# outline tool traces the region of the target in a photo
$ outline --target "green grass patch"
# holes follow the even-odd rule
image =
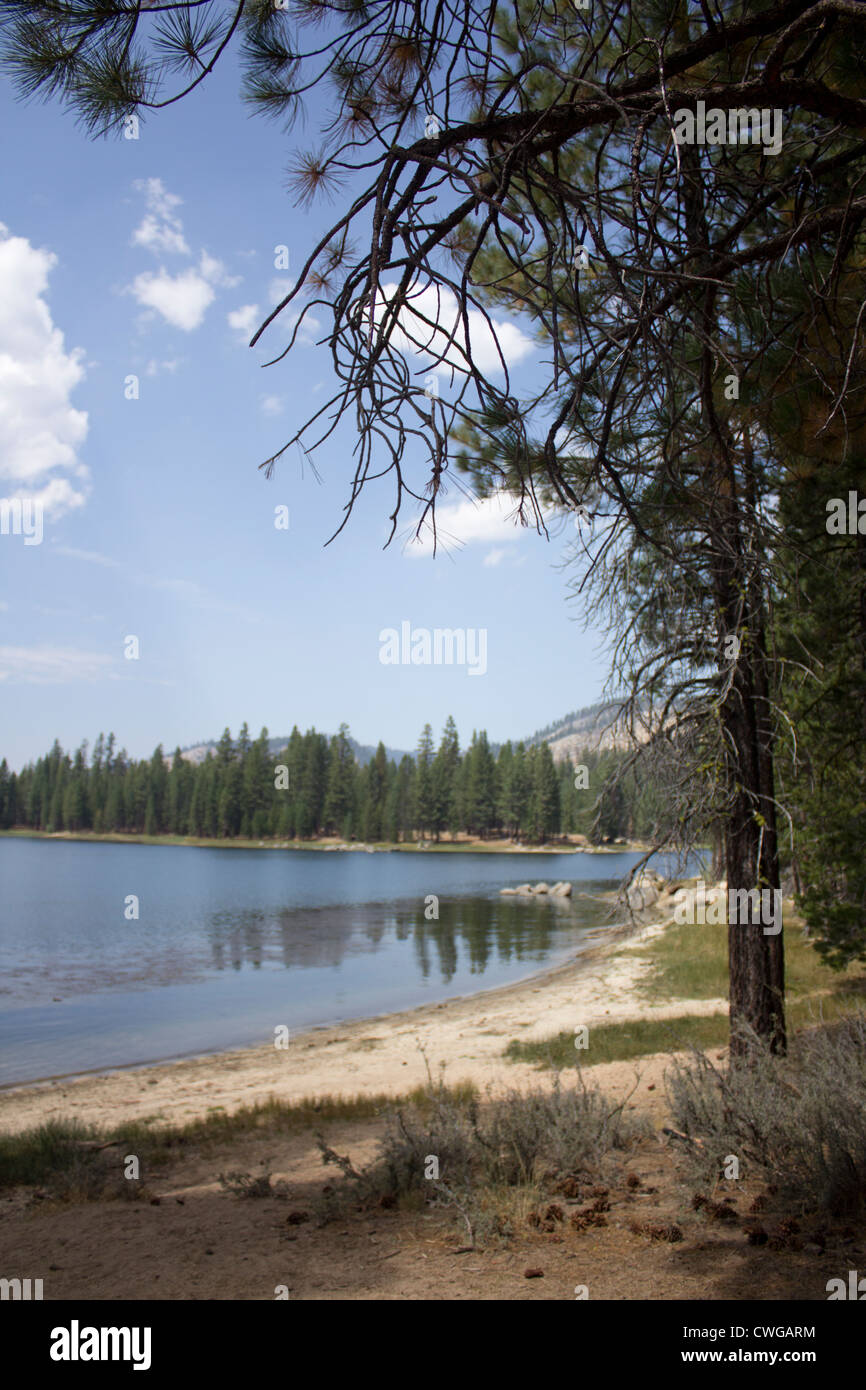
[[[630,1060],[655,1053],[687,1048],[691,1045],[701,1048],[724,1046],[728,1040],[728,1019],[726,1014],[686,1015],[668,1019],[647,1019],[589,1027],[589,1047],[577,1050],[573,1033],[559,1033],[549,1038],[536,1041],[511,1041],[504,1052],[508,1060],[528,1062],[556,1069]]]
[[[684,925],[672,925],[662,936],[635,952],[636,957],[651,961],[652,968],[636,985],[637,996],[652,1000],[728,998],[728,962],[727,925]],[[786,996],[791,1007],[799,1000],[825,998],[836,1008],[846,1000],[863,999],[866,988],[866,971],[859,963],[842,972],[834,971],[824,964],[808,938],[803,937],[803,921],[789,909],[783,925],[786,972]]]
[[[552,1068],[586,1066],[604,1062],[629,1060],[657,1052],[681,1050],[690,1045],[703,1048],[728,1044],[728,1017],[722,1013],[704,1016],[685,1013],[671,1019],[645,1019],[590,1028],[590,1047],[576,1051],[572,1033],[560,1033],[536,1042],[511,1041],[504,1053],[510,1060],[531,1062]],[[661,936],[633,953],[650,962],[652,967],[634,987],[637,1000],[668,1001],[728,998],[728,962],[727,925],[673,925]],[[808,938],[803,936],[803,921],[789,909],[783,926],[786,964],[786,1009],[788,1029],[792,1034],[820,1023],[836,1023],[861,1009],[866,1001],[866,969],[858,963],[839,973],[824,964]]]

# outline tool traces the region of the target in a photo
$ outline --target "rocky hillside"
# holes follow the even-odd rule
[[[571,713],[538,731],[525,741],[528,745],[546,742],[550,745],[554,760],[558,762],[570,757],[574,760],[578,751],[590,749],[601,751],[626,749],[630,746],[629,735],[621,723],[615,722],[617,706],[609,703],[599,703]]]
[[[571,713],[541,729],[523,741],[527,746],[547,741],[550,745],[555,762],[563,761],[567,757],[574,759],[577,751],[590,749],[602,751],[629,747],[628,736],[623,728],[613,723],[617,706],[607,703],[598,703]],[[203,761],[209,752],[216,751],[216,740],[208,740],[182,749],[182,758],[197,764]],[[350,737],[349,741],[359,764],[364,767],[374,756],[375,745],[362,745]],[[269,748],[274,754],[286,746],[288,735],[269,738]],[[387,757],[399,763],[405,751],[386,748]],[[495,757],[501,746],[497,743],[490,743],[491,751]]]

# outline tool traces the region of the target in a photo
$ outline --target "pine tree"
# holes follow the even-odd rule
[[[486,732],[482,730],[479,734],[473,730],[472,740],[464,761],[463,812],[465,825],[468,832],[483,839],[488,836],[493,826],[497,799],[496,788],[496,765],[489,746]]]
[[[324,825],[326,833],[338,834],[347,839],[352,829],[351,822],[355,796],[356,763],[349,739],[349,727],[343,722],[337,735],[332,737],[329,747],[324,812]]]
[[[242,791],[242,769],[239,761],[235,760],[225,771],[222,781],[218,804],[218,833],[221,837],[232,838],[236,837],[240,830],[242,815],[241,799]]]
[[[365,770],[365,786],[362,835],[365,841],[372,842],[381,841],[384,835],[385,813],[388,788],[388,764],[384,744],[380,742],[372,759]]]
[[[216,752],[216,758],[217,764],[221,767],[226,766],[234,760],[235,756],[235,751],[234,744],[230,730],[227,726],[223,732],[217,745]]]
[[[251,835],[255,838],[262,838],[275,832],[273,799],[275,791],[272,769],[273,761],[269,754],[269,737],[267,728],[263,727],[258,737],[252,745],[243,761],[242,815],[241,833]]]
[[[150,761],[147,779],[147,794],[146,805],[152,802],[152,823],[155,827],[149,834],[160,834],[164,827],[168,780],[168,775],[163,747],[160,743],[154,751]]]
[[[296,834],[303,839],[308,839],[319,833],[323,816],[328,746],[325,736],[312,729],[303,737],[299,788],[295,801]]]
[[[415,803],[414,824],[420,836],[429,835],[434,822],[435,812],[433,797],[432,766],[434,755],[432,728],[428,722],[423,728],[416,753]]]
[[[14,810],[10,793],[11,777],[5,756],[0,763],[0,829],[7,829],[14,824]]]
[[[501,796],[505,812],[505,822],[512,838],[517,839],[528,827],[531,779],[526,750],[523,743],[519,742],[516,747],[507,772],[507,783],[502,787]]]
[[[107,791],[107,778],[104,770],[105,754],[105,736],[100,732],[95,742],[90,767],[88,782],[88,798],[92,826],[95,832],[101,833],[104,825],[104,816]]]
[[[449,829],[453,833],[456,823],[456,785],[460,759],[459,737],[453,717],[449,716],[444,728],[439,748],[431,765],[430,786],[431,824],[434,838],[437,842],[443,830]]]
[[[560,815],[559,792],[559,780],[549,745],[543,742],[535,751],[531,800],[531,819],[534,838],[543,842],[555,834],[558,828]]]

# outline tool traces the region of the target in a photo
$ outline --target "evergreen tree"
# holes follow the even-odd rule
[[[431,826],[436,841],[445,829],[453,831],[456,825],[456,809],[457,777],[460,761],[459,737],[453,717],[448,716],[439,747],[431,766],[430,783]]]
[[[0,763],[0,828],[8,830],[14,823],[14,799],[10,794],[12,779],[5,756]]]
[[[222,777],[218,800],[218,833],[221,837],[232,838],[236,837],[240,830],[242,815],[241,799],[242,795],[242,769],[239,761],[235,760],[225,770]]]
[[[384,835],[385,813],[388,788],[388,764],[384,744],[380,742],[372,759],[365,770],[365,785],[362,834],[365,841],[373,842],[382,840]]]
[[[328,747],[326,738],[312,729],[302,739],[300,782],[295,803],[296,833],[301,839],[308,839],[316,835],[321,828],[324,805]]]
[[[349,727],[344,722],[340,726],[338,734],[331,739],[328,758],[324,819],[325,831],[330,834],[338,834],[348,839],[352,832],[352,815],[355,798],[356,763],[349,739]]]
[[[276,832],[275,814],[273,763],[269,753],[269,737],[267,728],[263,727],[258,737],[251,746],[243,762],[243,777],[241,834],[251,835],[255,838],[262,838]]]
[[[88,782],[88,798],[91,824],[95,832],[99,833],[103,830],[106,795],[106,775],[104,770],[105,754],[105,736],[100,732],[95,742],[90,767]]]
[[[782,649],[786,657],[786,700],[796,737],[781,769],[788,795],[795,802],[793,872],[800,908],[817,950],[832,967],[841,969],[866,955],[866,738],[866,529],[828,531],[828,499],[839,498],[847,514],[850,493],[862,497],[866,475],[861,453],[850,447],[848,458],[792,461],[794,478],[783,503],[783,527],[796,563],[796,583],[777,600]]]
[[[504,769],[505,779],[501,788],[500,796],[504,814],[502,818],[511,837],[516,839],[528,827],[531,784],[531,778],[526,749],[523,743],[519,742],[514,750],[513,756]]]
[[[426,836],[431,832],[435,817],[435,810],[433,798],[432,767],[434,751],[432,728],[429,723],[423,727],[416,754],[415,800],[414,823],[419,835]]]
[[[168,775],[163,747],[160,743],[154,751],[151,758],[147,778],[146,806],[151,805],[151,824],[156,828],[146,833],[159,834],[164,830],[168,780]]]
[[[230,729],[226,727],[218,742],[216,750],[216,761],[219,767],[225,767],[234,760],[235,754],[235,749]]]
[[[468,832],[483,839],[489,835],[493,826],[497,799],[496,778],[496,764],[489,746],[486,731],[473,732],[471,743],[465,758],[463,786],[463,807],[464,823]]]

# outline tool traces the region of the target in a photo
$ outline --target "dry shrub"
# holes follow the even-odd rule
[[[319,1135],[317,1141],[325,1163],[338,1166],[347,1182],[329,1193],[321,1214],[326,1217],[344,1213],[349,1202],[364,1206],[380,1203],[383,1198],[421,1197],[429,1203],[446,1205],[460,1214],[472,1242],[511,1234],[516,1225],[514,1196],[519,1193],[534,1205],[541,1200],[546,1185],[561,1189],[563,1175],[583,1176],[600,1171],[611,1150],[628,1148],[647,1128],[645,1122],[626,1113],[626,1100],[615,1105],[578,1073],[575,1084],[565,1087],[557,1076],[551,1090],[512,1091],[501,1097],[487,1096],[485,1102],[456,1096],[441,1083],[429,1082],[423,1102],[394,1108],[388,1115],[376,1160],[359,1172],[348,1157],[336,1154]],[[438,1177],[427,1177],[432,1158],[438,1162]]]
[[[866,1203],[866,1012],[860,1012],[835,1025],[808,1030],[794,1038],[788,1058],[773,1057],[766,1045],[748,1029],[741,1030],[748,1045],[746,1056],[724,1071],[716,1068],[705,1054],[695,1051],[687,1062],[675,1061],[667,1082],[675,1123],[696,1143],[685,1158],[694,1176],[709,1184],[720,1175],[730,1154],[740,1158],[740,1176],[764,1180],[786,1204],[800,1211],[838,1214],[860,1210]]]

